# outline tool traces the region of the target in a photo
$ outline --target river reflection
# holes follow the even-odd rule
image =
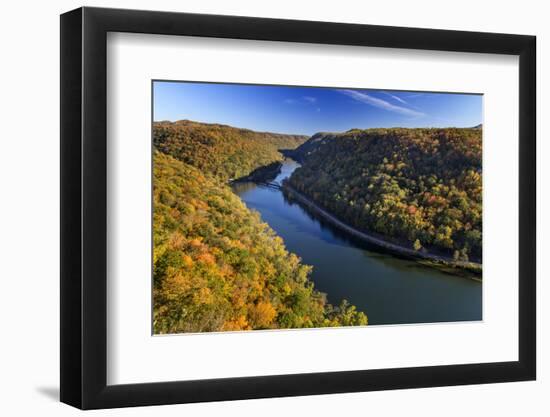
[[[327,293],[329,302],[337,304],[343,299],[347,299],[368,315],[369,324],[390,324],[482,320],[482,283],[421,265],[417,262],[378,252],[367,244],[352,237],[319,218],[304,206],[285,197],[281,191],[252,183],[236,183],[232,187],[248,207],[259,212],[261,216],[283,239],[288,250],[300,256],[305,264],[313,265],[311,278],[318,290]],[[287,159],[283,164],[280,174],[273,181],[279,183],[300,166],[297,162]]]

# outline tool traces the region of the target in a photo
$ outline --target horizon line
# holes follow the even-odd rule
[[[320,133],[330,133],[334,134],[345,133],[354,130],[384,129],[458,129],[474,129],[482,128],[483,122],[473,126],[460,127],[458,126],[446,126],[442,127],[432,126],[410,127],[397,126],[385,127],[380,126],[378,127],[369,127],[367,128],[353,127],[346,130],[338,131],[317,131],[313,134],[291,133],[287,133],[264,130],[258,130],[247,127],[237,126],[219,122],[207,122],[189,119],[185,119],[172,120],[168,119],[156,120],[152,119],[152,123],[160,123],[164,122],[175,123],[183,121],[208,125],[216,125],[234,128],[237,129],[247,130],[258,133],[267,133],[283,135],[302,136],[313,136]]]

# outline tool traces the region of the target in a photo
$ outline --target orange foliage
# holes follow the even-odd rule
[[[255,327],[264,328],[269,326],[272,322],[276,316],[276,310],[269,301],[261,301],[250,309],[249,315],[255,326]]]

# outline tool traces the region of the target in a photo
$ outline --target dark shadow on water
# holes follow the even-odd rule
[[[318,215],[311,208],[297,200],[293,199],[281,191],[249,182],[232,185],[235,192],[239,195],[260,188],[264,192],[280,194],[285,205],[298,210],[306,216],[311,222],[311,228],[297,221],[294,216],[284,216],[286,221],[290,223],[297,232],[312,236],[329,244],[342,247],[354,247],[362,251],[364,256],[392,269],[407,272],[413,271],[427,273],[438,271],[447,276],[459,278],[478,278],[476,274],[460,269],[442,268],[428,265],[400,254],[389,254],[382,248],[349,234]],[[281,215],[275,207],[263,201],[254,201],[251,208],[262,212],[271,212],[276,215]]]
[[[45,397],[49,398],[51,400],[58,402],[60,398],[60,391],[59,387],[55,386],[47,386],[45,387],[36,387],[36,391]]]
[[[413,269],[417,271],[436,270],[446,275],[461,278],[478,278],[480,276],[466,270],[440,267],[426,265],[419,261],[397,253],[388,254],[384,249],[347,233],[323,218],[318,216],[311,208],[297,200],[293,200],[283,193],[284,202],[291,206],[298,206],[306,216],[314,222],[318,223],[322,232],[327,232],[331,238],[328,238],[325,233],[321,234],[320,238],[332,244],[338,244],[342,246],[350,246],[355,247],[364,251],[364,256],[371,259],[375,259],[393,268],[404,270],[408,270]],[[396,259],[403,261],[396,263]]]
[[[317,289],[327,294],[329,302],[337,305],[344,297],[369,315],[370,324],[426,323],[480,320],[482,316],[481,282],[463,279],[461,270],[440,268],[405,256],[397,256],[347,233],[318,215],[308,206],[287,196],[281,190],[264,187],[253,183],[242,183],[231,186],[249,208],[259,212],[263,221],[269,224],[284,240],[288,248],[314,267],[311,278]]]
[[[251,182],[235,182],[231,184],[231,187],[234,193],[238,195],[242,194],[248,191],[255,189],[257,186],[255,183]]]
[[[304,213],[311,222],[311,228],[299,222],[292,216],[284,216],[285,220],[291,224],[297,232],[309,235],[321,240],[332,245],[335,245],[343,247],[349,247],[350,243],[346,240],[344,235],[341,236],[337,235],[339,229],[333,228],[330,224],[325,222],[320,218],[316,218],[314,214],[310,212],[308,212],[306,206],[303,206],[296,202],[287,201],[285,197],[284,203],[290,207],[296,207]],[[268,204],[260,202],[254,202],[254,205],[253,209],[260,211],[273,211],[273,207]],[[277,193],[281,192],[278,190],[269,189],[270,192]],[[316,229],[318,225],[320,230]]]
[[[284,192],[283,195],[284,201],[290,206],[298,206],[304,214],[313,222],[318,223],[322,231],[328,233],[333,239],[329,240],[325,238],[325,240],[330,241],[330,243],[338,243],[342,246],[352,246],[369,252],[369,257],[380,258],[387,258],[387,253],[381,250],[378,246],[371,244],[349,234],[318,215],[309,207],[299,201],[289,198]]]

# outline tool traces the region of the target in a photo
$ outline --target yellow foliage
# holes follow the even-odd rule
[[[166,297],[171,299],[176,298],[181,294],[187,291],[191,288],[191,282],[186,274],[180,271],[178,271],[173,274],[167,276],[163,284],[163,291]]]
[[[185,266],[190,268],[191,267],[194,265],[193,259],[188,255],[186,254],[182,254],[182,259]]]
[[[249,316],[252,322],[256,328],[264,328],[269,326],[277,315],[276,311],[272,304],[268,301],[261,301],[249,310]]]
[[[211,304],[213,301],[213,296],[210,289],[207,287],[202,287],[204,288],[200,288],[195,292],[193,296],[193,301],[197,304]]]
[[[226,331],[250,330],[251,328],[245,316],[241,315],[236,318],[231,320],[226,321],[223,325],[221,330]]]
[[[333,322],[340,323],[340,315],[313,286],[308,277],[311,268],[302,264],[299,258],[286,250],[284,243],[267,224],[263,223],[258,213],[250,211],[229,187],[198,169],[159,152],[154,152],[154,231],[153,320],[155,333],[206,332],[210,331],[278,328],[321,327]]]

